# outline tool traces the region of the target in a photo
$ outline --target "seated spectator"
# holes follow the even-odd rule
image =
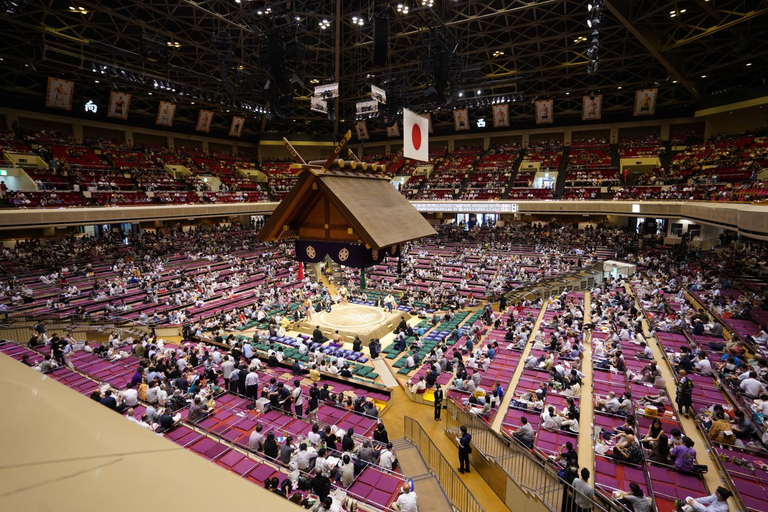
[[[633,464],[641,464],[643,460],[643,452],[640,443],[639,444],[634,436],[630,434],[623,437],[623,440],[619,441],[614,447],[612,456],[615,460],[624,461]]]
[[[726,420],[723,412],[715,412],[712,423],[708,431],[708,434],[711,439],[716,442],[730,445],[734,444],[736,438],[729,422]]]
[[[207,404],[203,403],[201,398],[197,395],[194,399],[192,406],[188,415],[188,420],[192,423],[196,423],[207,417],[208,413]]]
[[[513,437],[519,441],[525,446],[529,448],[533,447],[535,437],[535,433],[533,429],[524,415],[520,418],[521,426],[517,430],[513,431]]]
[[[694,470],[696,458],[696,451],[693,449],[694,443],[690,438],[686,437],[683,440],[683,444],[675,447],[670,453],[670,458],[674,460],[674,466],[676,470],[686,473],[692,473]]]
[[[632,512],[650,512],[650,505],[649,498],[645,496],[642,490],[638,484],[634,482],[629,484],[630,492],[618,491],[614,494],[618,499],[618,501],[627,507]]]
[[[732,495],[730,491],[723,487],[718,487],[713,495],[695,499],[689,496],[682,502],[675,501],[678,512],[729,512],[729,507],[727,501]]]
[[[758,432],[753,422],[748,418],[747,418],[742,410],[736,410],[734,414],[735,416],[735,421],[732,430],[737,438],[746,440],[754,438]]]

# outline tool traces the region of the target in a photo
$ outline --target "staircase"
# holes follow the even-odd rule
[[[429,470],[418,448],[404,438],[390,440],[392,444],[403,474],[414,482],[414,489],[418,498],[419,509],[431,512],[452,512],[453,508],[438,480]]]
[[[312,282],[323,282],[320,278],[320,263],[310,263],[305,265],[305,269],[306,275],[310,280]]]
[[[620,169],[620,159],[619,148],[618,144],[610,144],[611,167],[618,169]]]
[[[557,178],[553,192],[553,197],[558,198],[562,197],[564,193],[566,178],[566,171],[568,167],[568,163],[570,151],[570,146],[565,146],[563,150],[559,166],[557,170],[558,172]]]
[[[331,261],[331,271],[333,278],[333,284],[338,285],[342,284],[343,273],[340,265],[335,262]]]
[[[511,173],[510,178],[505,186],[505,190],[501,197],[503,199],[508,199],[510,191],[514,186],[515,181],[519,172],[520,167],[524,159],[525,149],[521,149],[518,155],[513,164]]]
[[[671,145],[670,141],[666,141],[664,145],[665,150],[659,157],[660,164],[663,168],[669,166],[674,155],[675,155],[679,152],[673,152],[671,149]]]

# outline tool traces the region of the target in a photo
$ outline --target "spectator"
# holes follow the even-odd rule
[[[727,501],[732,495],[730,491],[723,487],[718,487],[713,495],[695,499],[689,496],[681,503],[677,501],[675,503],[676,507],[679,512],[729,512],[729,507]]]

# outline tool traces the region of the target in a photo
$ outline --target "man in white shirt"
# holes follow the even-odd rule
[[[250,451],[256,452],[261,451],[263,444],[264,437],[261,433],[263,429],[263,424],[257,424],[255,428],[249,437],[248,445],[247,446]]]
[[[392,451],[392,444],[388,443],[385,450],[382,451],[379,458],[379,465],[385,469],[392,470],[394,461],[396,460],[396,458]]]
[[[621,406],[621,404],[617,398],[615,392],[611,391],[608,396],[608,400],[604,401],[599,401],[598,406],[602,405],[607,412],[614,414],[618,413]]]
[[[313,451],[315,449],[309,450],[306,443],[300,443],[299,450],[296,455],[296,458],[298,469],[302,471],[307,471],[311,469],[312,462],[317,458],[317,452]]]
[[[230,381],[230,377],[235,367],[235,363],[231,356],[227,356],[227,360],[223,363],[221,365],[220,369],[222,373],[222,376],[225,382],[225,386],[228,390],[232,391]]]
[[[301,386],[301,382],[298,380],[294,380],[294,388],[291,393],[292,399],[297,417],[301,418],[303,414],[303,407],[304,403],[303,390]]]
[[[756,378],[757,374],[753,371],[749,371],[749,377],[743,380],[740,385],[740,389],[743,390],[746,396],[753,399],[759,398],[762,393],[765,392],[765,386]]]
[[[125,390],[121,391],[120,396],[125,406],[130,408],[134,407],[138,405],[138,392],[134,389],[132,384],[128,383]]]
[[[420,377],[418,382],[414,383],[411,388],[411,392],[415,394],[425,390],[426,389],[426,385],[425,378],[423,375],[422,377]]]
[[[146,401],[151,404],[158,404],[158,397],[159,387],[156,382],[149,385],[149,386],[146,392]]]
[[[553,431],[560,430],[561,426],[561,418],[556,413],[554,407],[549,406],[541,415],[542,423],[542,427],[547,430]]]
[[[697,362],[695,366],[697,370],[701,375],[705,376],[709,376],[713,375],[712,367],[710,362],[704,353],[701,353]]]
[[[247,374],[245,378],[245,386],[246,396],[254,400],[256,399],[258,394],[259,378],[258,374],[254,370],[250,370]]]
[[[392,506],[393,509],[399,512],[418,512],[417,499],[416,492],[411,491],[410,484],[406,483],[402,487],[400,496]]]
[[[168,399],[168,395],[167,391],[166,384],[161,384],[159,387],[157,394],[157,401],[158,405],[163,406],[165,406]]]
[[[650,346],[648,346],[646,342],[642,341],[640,344],[642,351],[641,353],[636,356],[639,358],[644,359],[653,360],[654,358],[653,352]]]

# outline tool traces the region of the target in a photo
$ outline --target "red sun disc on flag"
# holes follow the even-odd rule
[[[412,144],[415,150],[419,150],[422,142],[422,136],[420,128],[418,124],[413,124],[412,131]]]

